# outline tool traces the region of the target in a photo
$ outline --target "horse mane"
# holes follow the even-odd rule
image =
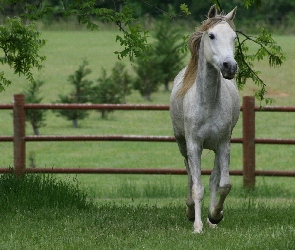
[[[185,93],[191,88],[195,81],[197,76],[198,68],[198,62],[200,45],[202,36],[204,32],[216,25],[224,21],[228,23],[233,30],[235,30],[234,24],[232,20],[227,19],[224,15],[220,14],[221,15],[216,15],[215,17],[209,18],[203,21],[201,26],[199,26],[195,32],[191,34],[191,35],[188,41],[188,46],[191,53],[191,57],[185,72],[183,80],[183,83],[178,93],[179,96],[184,96]]]

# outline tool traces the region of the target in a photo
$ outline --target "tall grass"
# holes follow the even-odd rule
[[[18,209],[25,210],[33,210],[43,208],[50,209],[54,208],[58,209],[65,208],[71,208],[75,207],[78,209],[82,209],[91,206],[91,201],[87,200],[87,194],[78,185],[77,180],[73,179],[72,180],[60,179],[53,175],[41,175],[27,174],[18,178],[13,174],[3,174],[0,178],[0,211],[10,211]]]

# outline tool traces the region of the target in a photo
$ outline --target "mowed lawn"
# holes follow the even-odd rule
[[[294,207],[294,178],[272,177],[257,177],[257,189],[254,195],[244,193],[242,186],[242,177],[232,177],[233,189],[226,203],[226,215],[218,230],[205,229],[202,235],[192,235],[192,224],[187,221],[185,215],[186,176],[101,175],[79,175],[73,176],[98,206],[93,210],[42,209],[35,211],[24,211],[20,209],[3,215],[0,228],[3,234],[0,249],[199,249],[295,249]],[[28,142],[27,147],[27,155],[34,155],[35,164],[39,167],[60,167],[167,168],[184,168],[183,161],[178,151],[176,143],[128,142]],[[117,56],[113,52],[121,49],[115,41],[116,31],[103,31],[98,32],[80,31],[47,31],[42,33],[48,42],[43,51],[47,58],[42,71],[36,73],[36,78],[46,82],[42,88],[43,103],[55,102],[59,94],[66,94],[70,89],[67,79],[78,67],[85,58],[93,72],[88,79],[95,81],[100,75],[101,67],[105,67],[109,72],[117,60]],[[48,111],[45,127],[40,129],[41,135],[89,135],[112,134],[149,135],[173,135],[168,111],[114,111],[106,120],[102,120],[99,113],[91,111],[89,117],[79,123],[79,129],[72,128],[71,122],[63,119]],[[276,38],[287,55],[287,60],[281,68],[269,68],[266,62],[257,63],[257,67],[262,73],[261,77],[267,82],[269,96],[276,100],[275,105],[295,106],[294,66],[295,62],[295,37],[279,36]],[[257,138],[295,138],[295,113],[257,113],[256,118]],[[256,151],[257,169],[273,170],[294,170],[295,146],[257,145]],[[27,84],[24,78],[12,75],[14,84],[1,93],[1,104],[11,103],[13,94],[23,92]],[[1,153],[0,167],[9,167],[13,166],[12,143],[0,142]],[[0,121],[1,135],[12,135],[12,120],[11,111],[1,110]],[[242,169],[242,145],[232,144],[231,169]],[[152,95],[152,104],[168,104],[170,93],[164,92],[161,87],[158,93]],[[214,157],[213,152],[205,151],[202,159],[203,169],[211,169]],[[204,176],[203,181],[206,189],[203,214],[204,222],[208,209],[208,176]],[[127,99],[127,103],[147,103],[135,90]],[[252,95],[255,87],[250,81],[240,95]],[[233,137],[241,137],[241,118],[233,133]],[[132,75],[132,65],[128,60],[123,60]],[[27,124],[26,133],[32,135],[32,128]],[[27,156],[27,166],[31,163]]]

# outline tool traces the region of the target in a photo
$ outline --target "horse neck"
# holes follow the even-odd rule
[[[221,79],[220,72],[211,64],[206,61],[204,54],[204,41],[202,37],[202,39],[199,51],[198,68],[198,72],[196,80],[197,91],[198,99],[205,103],[214,105],[216,101],[219,94],[220,88],[220,83]]]

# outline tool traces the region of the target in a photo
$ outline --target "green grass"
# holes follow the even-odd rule
[[[81,190],[80,189],[76,180],[72,179],[65,180],[59,179],[52,175],[38,175],[28,174],[18,178],[11,174],[5,174],[0,176],[0,184],[1,196],[0,194],[1,211],[15,211],[18,209],[25,210],[34,210],[42,208],[48,209],[55,208],[72,208],[83,209],[91,206],[91,202],[88,201],[86,192]]]
[[[128,249],[197,249],[294,249],[295,245],[294,237],[295,231],[293,220],[295,205],[292,190],[276,185],[267,185],[250,193],[238,187],[228,197],[225,208],[225,218],[216,229],[211,229],[205,226],[202,234],[192,234],[192,223],[187,220],[185,214],[185,205],[178,190],[171,192],[166,187],[173,187],[178,184],[163,181],[160,185],[152,187],[148,185],[142,189],[148,193],[140,194],[137,189],[134,193],[135,186],[125,183],[122,187],[123,198],[112,200],[105,200],[97,201],[96,205],[85,196],[85,191],[81,189],[74,183],[49,175],[28,175],[17,182],[13,175],[1,175],[0,180],[0,187],[6,191],[0,194],[1,205],[0,210],[2,215],[0,219],[1,240],[0,241],[0,249]],[[202,209],[203,221],[205,221],[208,210],[208,197],[206,197]],[[163,199],[163,191],[168,191]]]
[[[185,215],[186,176],[116,175],[86,175],[58,175],[58,179],[36,175],[37,181],[62,185],[61,191],[38,185],[34,188],[30,186],[33,181],[25,182],[21,188],[9,193],[2,192],[0,228],[1,232],[0,249],[174,249],[295,249],[294,208],[294,179],[282,177],[256,177],[257,189],[249,195],[242,189],[242,177],[231,176],[233,188],[226,202],[225,218],[218,230],[209,230],[206,226],[202,235],[192,235],[192,224],[187,221]],[[108,142],[27,142],[27,154],[34,153],[37,167],[64,167],[165,168],[184,168],[176,143]],[[116,31],[90,32],[46,31],[43,36],[49,41],[43,52],[48,56],[44,70],[36,73],[37,78],[45,81],[42,91],[45,103],[56,101],[58,95],[68,92],[67,76],[72,74],[85,58],[89,61],[89,66],[94,71],[90,76],[91,81],[98,78],[102,65],[109,70],[115,65],[116,57],[113,52],[120,48],[115,42]],[[41,135],[89,135],[112,134],[173,135],[168,111],[114,111],[107,120],[102,120],[97,112],[92,111],[87,119],[80,122],[78,129],[72,128],[70,122],[55,116],[52,112],[48,110],[46,127],[40,129]],[[277,39],[289,57],[281,68],[270,69],[265,62],[260,62],[257,66],[268,85],[269,97],[274,97],[276,101],[275,105],[294,105],[295,91],[293,82],[295,58],[294,37],[278,36]],[[256,135],[260,138],[295,138],[294,113],[256,113]],[[257,145],[256,151],[257,169],[294,170],[294,146]],[[14,84],[1,93],[0,103],[11,103],[13,94],[22,92],[27,83],[25,79],[12,75]],[[12,143],[0,142],[1,153],[0,166],[5,168],[13,166]],[[13,135],[11,111],[1,110],[0,121],[1,135]],[[232,143],[231,160],[231,169],[242,169],[242,145]],[[161,90],[152,96],[152,104],[168,104],[170,94]],[[209,197],[208,176],[203,176],[202,180],[206,190],[202,216],[204,221],[208,211]],[[211,169],[214,161],[214,152],[205,151],[202,158],[203,169]],[[136,91],[127,99],[127,103],[146,103]],[[251,82],[240,92],[240,96],[252,94],[255,86]],[[241,137],[242,128],[240,119],[232,137]],[[70,202],[76,199],[82,202],[79,207]],[[27,124],[26,133],[32,135],[32,128]],[[9,183],[15,188],[19,185],[12,179]],[[132,74],[132,66],[129,62],[128,67]],[[73,193],[81,194],[77,198]],[[43,194],[40,190],[46,190]]]
[[[52,213],[55,211],[40,211],[37,216],[31,213],[15,214],[5,221],[1,220],[1,249],[144,249],[228,249],[294,249],[294,227],[289,216],[292,207],[286,207],[279,209],[275,207],[270,207],[264,203],[252,204],[245,209],[244,206],[249,203],[242,203],[227,207],[227,212],[231,214],[220,226],[216,231],[205,227],[203,234],[198,235],[192,234],[191,224],[185,218],[183,214],[183,207],[177,204],[173,204],[161,207],[145,205],[137,206],[127,205],[105,204],[90,212],[63,211]],[[18,228],[13,227],[17,224]],[[33,232],[30,228],[34,228]]]

